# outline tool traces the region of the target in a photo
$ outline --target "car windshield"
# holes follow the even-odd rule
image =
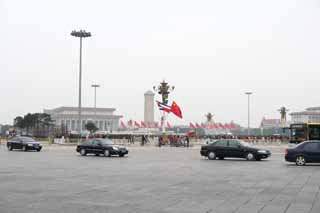
[[[35,140],[31,138],[25,137],[21,137],[20,139],[24,142],[35,142]]]
[[[113,142],[109,139],[102,139],[98,141],[101,142],[102,145],[113,145]]]

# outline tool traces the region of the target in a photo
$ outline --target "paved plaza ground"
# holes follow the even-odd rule
[[[209,161],[199,155],[199,147],[183,148],[132,147],[128,156],[124,158],[112,157],[111,158],[91,156],[82,157],[74,151],[75,147],[66,147],[46,146],[41,153],[16,151],[8,152],[2,144],[0,148],[0,213],[28,212],[32,213],[57,212],[130,212],[143,213],[156,212],[160,213],[199,212],[207,213],[234,212],[268,212],[272,213],[283,212],[295,212],[300,213],[309,212],[320,213],[320,165],[312,165],[300,167],[285,162],[282,153],[276,150],[270,159],[257,162],[248,162],[244,160],[237,160]]]

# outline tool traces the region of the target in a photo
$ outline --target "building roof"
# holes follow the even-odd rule
[[[319,112],[317,111],[303,111],[301,112],[293,112],[289,114],[290,116],[295,115],[320,115],[320,110]]]
[[[101,112],[113,112],[117,109],[113,108],[102,108],[86,107],[81,107],[81,110],[84,111]],[[59,107],[54,109],[48,110],[45,111],[50,111],[58,113],[58,112],[67,111],[78,111],[78,107],[66,107],[62,106],[64,107]]]
[[[308,107],[310,108],[306,108],[306,111],[320,111],[320,107]]]
[[[305,111],[297,112],[293,112],[288,115],[292,115],[290,116],[295,115],[320,115],[320,107],[309,107],[308,109],[307,107]]]

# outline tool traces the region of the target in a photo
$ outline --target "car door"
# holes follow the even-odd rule
[[[239,158],[243,157],[243,153],[240,142],[236,140],[228,140],[228,148],[226,150],[228,158],[229,157]]]
[[[313,162],[320,162],[320,150],[319,143],[317,142],[312,142],[305,144],[303,150],[304,148],[304,153],[307,158],[308,161]]]
[[[14,147],[16,149],[22,149],[23,147],[23,140],[21,138],[17,138],[15,142],[13,143],[15,144]]]
[[[93,140],[88,140],[90,141],[87,141],[82,145],[85,149],[87,153],[93,153]]]
[[[214,146],[212,151],[214,151],[215,152],[217,156],[226,157],[227,141],[228,140],[220,140],[216,142],[212,145]]]
[[[100,154],[104,152],[103,147],[101,141],[97,140],[94,140],[93,143],[92,148],[93,146],[93,152],[96,154]]]

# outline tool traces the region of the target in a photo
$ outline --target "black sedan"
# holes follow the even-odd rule
[[[126,147],[114,145],[112,141],[109,139],[91,139],[86,141],[82,144],[77,146],[76,151],[80,153],[83,157],[84,156],[88,154],[94,154],[98,156],[102,154],[107,157],[109,157],[113,155],[117,155],[120,157],[124,157],[129,152],[127,148]]]
[[[20,137],[14,137],[10,139],[7,143],[7,147],[9,151],[12,151],[14,149],[19,149],[25,151],[32,150],[41,151],[42,147],[41,143],[36,141],[30,137],[22,137],[18,136]]]
[[[256,148],[249,144],[243,141],[234,139],[223,139],[214,142],[210,144],[202,146],[201,149],[200,153],[203,157],[204,156],[209,158],[207,159],[214,160],[217,158],[221,160],[222,160],[227,157],[234,158],[244,158],[248,160],[259,160],[267,158],[271,155],[271,151],[267,150]]]
[[[295,162],[297,166],[302,166],[307,164],[305,163],[320,163],[320,141],[315,140],[311,141],[306,141],[295,146],[290,148],[285,149],[285,160],[289,162]]]

